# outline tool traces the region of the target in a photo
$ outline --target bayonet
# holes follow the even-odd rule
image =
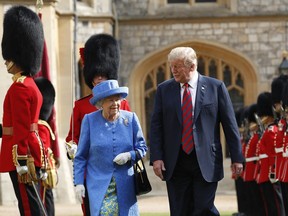
[[[265,128],[260,118],[257,114],[258,113],[254,113],[254,115],[256,122],[258,126],[258,132],[260,136],[261,137],[264,132]]]

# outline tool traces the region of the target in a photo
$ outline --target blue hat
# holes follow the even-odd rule
[[[121,98],[123,98],[127,97],[128,93],[128,87],[119,87],[118,82],[117,80],[105,80],[107,81],[103,81],[97,85],[92,89],[93,95],[94,96],[90,99],[90,103],[93,105],[94,105],[99,101],[110,96],[119,94]]]

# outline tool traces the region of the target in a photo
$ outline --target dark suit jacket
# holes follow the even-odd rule
[[[194,112],[194,117],[193,134],[198,162],[203,176],[206,181],[211,182],[219,181],[224,177],[223,166],[222,146],[220,142],[220,123],[222,124],[229,149],[232,162],[243,162],[244,160],[241,151],[240,137],[230,97],[224,83],[216,79],[199,75]],[[165,180],[170,180],[177,161],[181,144],[182,130],[181,98],[180,89],[180,84],[173,79],[171,79],[162,83],[158,86],[155,99],[154,110],[151,121],[150,142],[150,162],[152,163],[157,160],[163,160],[166,170],[164,174]]]

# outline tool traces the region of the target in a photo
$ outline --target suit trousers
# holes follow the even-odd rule
[[[181,148],[179,152],[178,160],[171,179],[166,182],[168,194],[170,210],[170,216],[218,216],[220,215],[214,204],[215,195],[217,188],[218,182],[207,182],[203,177],[198,163],[196,153],[194,149],[188,156]]]
[[[21,216],[40,216],[44,215],[40,202],[37,197],[36,193],[32,185],[21,183],[18,182],[18,175],[16,171],[17,170],[9,172],[10,178],[12,182],[15,194],[17,198],[19,211]],[[36,184],[36,189],[39,195],[40,189],[39,184]]]

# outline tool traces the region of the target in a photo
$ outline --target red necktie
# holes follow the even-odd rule
[[[193,122],[192,117],[193,119],[192,110],[193,110],[192,103],[192,99],[191,94],[189,90],[189,85],[190,84],[186,83],[184,85],[184,90],[182,104],[182,117],[183,121],[182,140],[182,149],[188,154],[190,154],[194,147],[193,133],[193,129],[192,128]]]

